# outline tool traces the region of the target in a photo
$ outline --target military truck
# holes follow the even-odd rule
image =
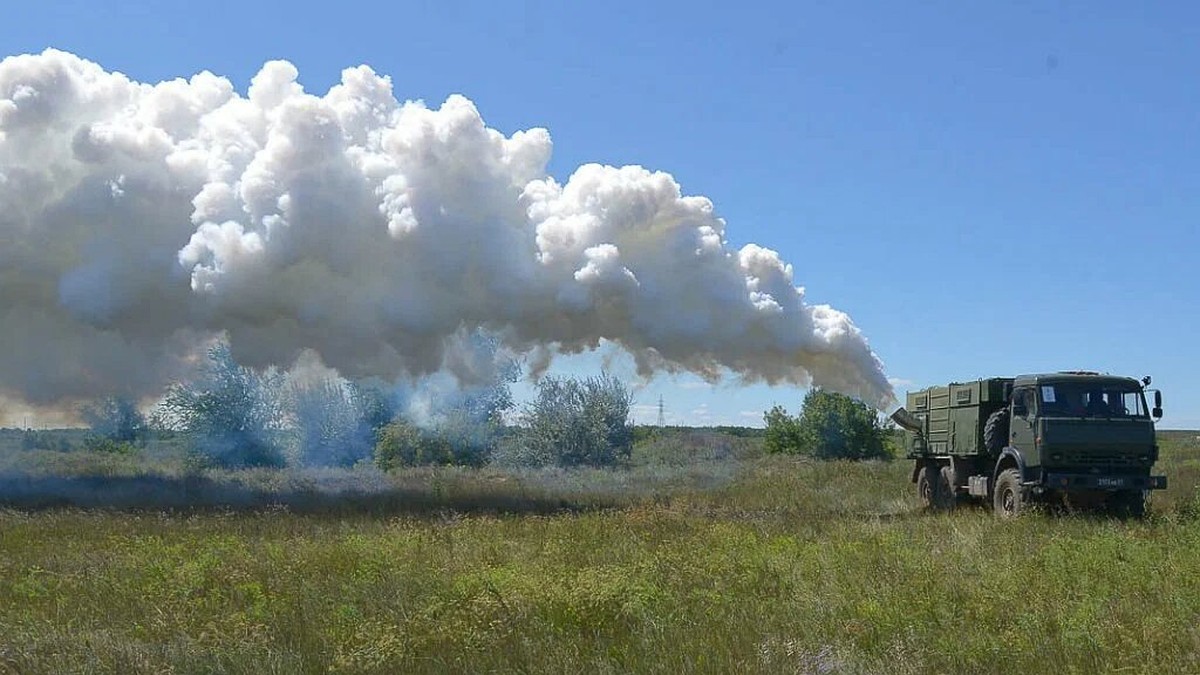
[[[968,499],[987,500],[999,516],[1015,516],[1035,501],[1039,501],[1136,517],[1144,516],[1149,491],[1166,488],[1166,477],[1151,474],[1158,457],[1154,421],[1162,417],[1162,392],[1148,389],[1151,378],[1139,380],[1087,371],[1066,371],[1057,373],[1001,377],[931,387],[907,394],[906,405],[891,416],[905,431],[906,456],[915,461],[911,478],[924,505],[934,509],[948,509]],[[1153,391],[1154,407],[1147,409],[1146,393]]]

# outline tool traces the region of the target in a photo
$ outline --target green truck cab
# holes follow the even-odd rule
[[[891,416],[904,429],[907,457],[915,461],[912,479],[925,506],[942,510],[968,499],[986,499],[1000,516],[1015,516],[1033,501],[1060,502],[1082,508],[1102,508],[1111,512],[1138,517],[1144,515],[1149,491],[1166,488],[1166,477],[1151,474],[1158,457],[1154,421],[1162,417],[1162,395],[1158,390],[1148,390],[1150,378],[1136,379],[1083,371],[991,378],[927,388],[907,394],[906,405]],[[1147,406],[1146,392],[1153,392],[1153,409]]]

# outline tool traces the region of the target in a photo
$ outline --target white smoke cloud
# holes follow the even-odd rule
[[[472,102],[457,94],[435,109],[394,98],[391,80],[363,66],[343,71],[342,81],[322,97],[305,93],[290,62],[270,62],[254,77],[246,97],[211,72],[153,85],[139,83],[68,53],[50,50],[0,62],[0,390],[40,404],[111,393],[150,394],[184,371],[200,343],[223,331],[240,361],[256,366],[287,365],[309,350],[346,377],[429,374],[463,362],[449,354],[462,332],[484,327],[541,369],[555,353],[578,353],[610,340],[632,353],[642,373],[691,371],[713,382],[729,373],[747,381],[821,385],[886,407],[893,395],[880,363],[849,316],[825,305],[807,305],[789,264],[756,244],[732,251],[710,200],[684,194],[670,175],[638,167],[582,166],[562,185],[546,174],[552,144],[547,130],[533,129],[508,136],[486,126]]]

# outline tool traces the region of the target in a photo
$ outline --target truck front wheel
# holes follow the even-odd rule
[[[1009,468],[1000,472],[996,481],[994,493],[994,509],[997,516],[1008,518],[1018,516],[1024,508],[1024,499],[1019,470],[1015,468]]]

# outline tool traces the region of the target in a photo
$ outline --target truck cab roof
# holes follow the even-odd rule
[[[1134,378],[1110,375],[1086,371],[1066,371],[1062,372],[1020,375],[1014,379],[1014,387],[1031,386],[1054,383],[1073,383],[1103,386],[1117,386],[1141,389],[1143,384]]]

